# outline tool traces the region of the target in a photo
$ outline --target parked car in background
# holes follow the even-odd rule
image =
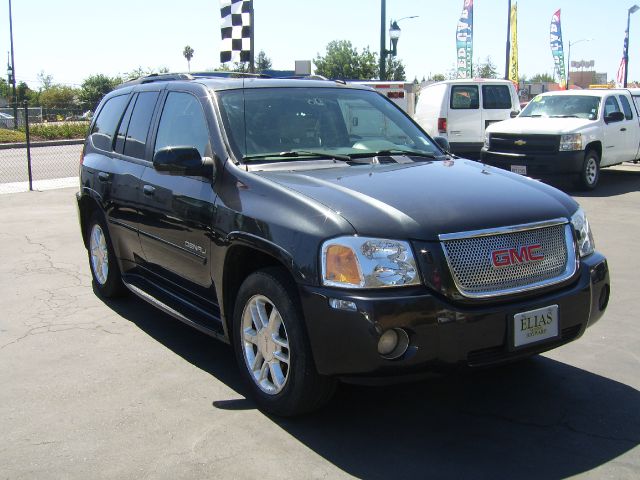
[[[448,139],[452,153],[463,156],[469,155],[478,158],[483,145],[485,128],[493,123],[516,116],[520,111],[520,101],[513,83],[507,80],[483,79],[462,79],[443,81],[428,85],[421,90],[415,109],[414,119],[431,137],[442,136]]]
[[[15,128],[15,120],[13,116],[5,113],[0,112],[0,128]]]
[[[594,89],[548,92],[534,97],[518,117],[494,124],[487,128],[484,146],[482,152],[482,161],[523,175],[543,177],[559,175],[573,177],[580,188],[591,190],[597,186],[601,168],[640,159],[640,126],[637,107],[628,89]]]

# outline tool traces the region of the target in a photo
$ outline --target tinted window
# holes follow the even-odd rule
[[[616,101],[615,97],[611,96],[606,99],[606,101],[604,107],[604,115],[605,117],[609,115],[614,112],[620,112],[620,109],[617,101]]]
[[[112,145],[112,140],[117,126],[127,103],[128,95],[121,95],[112,98],[107,101],[100,112],[92,130],[92,141],[96,147],[107,151],[111,151]]]
[[[127,132],[124,153],[126,155],[138,158],[144,158],[145,149],[147,136],[149,129],[153,112],[159,92],[141,92],[138,96],[133,111]]]
[[[212,156],[209,141],[209,134],[203,110],[198,100],[190,94],[178,92],[170,92],[163,108],[155,146],[155,152],[167,146],[191,146],[197,148],[202,156]]]
[[[510,91],[507,85],[482,85],[483,103],[483,107],[486,109],[512,109]]]
[[[625,119],[629,120],[633,119],[633,115],[632,110],[630,104],[625,96],[621,95],[619,95],[619,99],[625,114]]]
[[[453,109],[479,109],[479,91],[477,86],[456,86],[452,86],[451,92],[450,107]]]
[[[132,101],[130,101],[120,124],[116,138],[115,146],[114,150],[118,153],[123,153],[125,140],[128,127],[135,102],[134,98]]]

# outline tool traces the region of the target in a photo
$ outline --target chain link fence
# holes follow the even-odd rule
[[[68,187],[78,185],[79,163],[84,141],[90,120],[82,120],[84,112],[78,111],[60,110],[53,112],[38,107],[33,109],[25,104],[18,110],[17,129],[14,122],[14,111],[12,107],[0,109],[0,194],[34,190],[43,190]],[[6,119],[5,115],[11,116],[9,125],[3,125],[2,119]],[[53,117],[56,121],[48,121]]]

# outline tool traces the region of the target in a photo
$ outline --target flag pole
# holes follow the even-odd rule
[[[509,74],[510,52],[511,46],[510,42],[510,38],[511,32],[510,33],[511,21],[511,0],[508,0],[507,31],[506,52],[505,71],[504,80],[509,79]]]
[[[251,20],[250,41],[251,46],[250,49],[250,54],[249,69],[250,73],[255,73],[255,50],[254,43],[255,21],[254,8],[253,4],[253,0],[250,0],[250,16]]]

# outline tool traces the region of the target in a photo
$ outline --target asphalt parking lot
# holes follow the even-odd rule
[[[573,193],[587,211],[599,249],[609,258],[613,292],[606,316],[576,342],[525,362],[502,368],[389,387],[344,386],[325,410],[303,418],[284,420],[263,415],[245,396],[230,348],[183,325],[133,297],[115,301],[102,301],[92,290],[88,266],[78,227],[73,189],[0,195],[0,479],[67,478],[229,478],[233,479],[416,478],[558,479],[567,477],[633,479],[640,478],[640,296],[638,292],[640,257],[634,254],[640,235],[640,165],[628,165],[603,171],[599,190],[587,195]]]

